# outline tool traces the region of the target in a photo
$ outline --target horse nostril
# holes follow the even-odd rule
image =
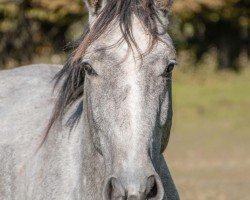
[[[125,191],[122,186],[120,182],[117,178],[113,177],[109,177],[105,183],[103,193],[103,199],[106,200],[118,199],[125,196]]]
[[[146,199],[150,199],[161,200],[163,199],[164,193],[163,186],[159,177],[154,175],[152,175],[148,178],[146,188]]]
[[[156,196],[157,194],[157,187],[155,179],[155,176],[154,175],[150,176],[147,180],[146,191],[147,198],[152,198]]]

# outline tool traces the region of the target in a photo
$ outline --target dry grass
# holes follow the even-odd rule
[[[245,200],[250,199],[249,195],[250,187],[250,87],[250,70],[246,70],[240,74],[233,74],[225,73],[215,74],[206,68],[202,68],[197,73],[189,72],[184,73],[177,69],[174,75],[174,122],[169,146],[165,153],[182,200]]]

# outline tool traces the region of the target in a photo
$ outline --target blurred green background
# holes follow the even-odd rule
[[[250,188],[250,79],[250,65],[249,61],[250,47],[249,31],[250,23],[250,2],[246,0],[175,0],[170,19],[169,32],[173,39],[178,53],[178,61],[179,65],[174,72],[173,81],[174,120],[171,138],[168,148],[165,153],[167,159],[180,193],[181,199],[186,200],[240,200],[248,200]],[[65,47],[69,42],[79,38],[83,30],[83,25],[87,19],[86,11],[81,0],[0,0],[0,69],[7,69],[31,63],[54,63],[63,64],[69,52]]]

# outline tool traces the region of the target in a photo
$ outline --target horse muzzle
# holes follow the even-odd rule
[[[127,176],[125,177],[116,177],[112,176],[106,179],[106,180],[104,184],[103,196],[103,200],[149,200],[162,200],[164,196],[164,191],[162,183],[158,174],[154,174],[147,177],[143,178],[136,175],[127,174]]]

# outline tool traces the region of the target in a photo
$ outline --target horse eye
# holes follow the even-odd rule
[[[177,64],[175,60],[171,60],[168,64],[163,74],[163,76],[168,76],[173,70],[176,64]]]
[[[93,68],[92,68],[90,64],[86,63],[83,64],[83,65],[85,72],[89,75],[97,75],[97,74]]]

